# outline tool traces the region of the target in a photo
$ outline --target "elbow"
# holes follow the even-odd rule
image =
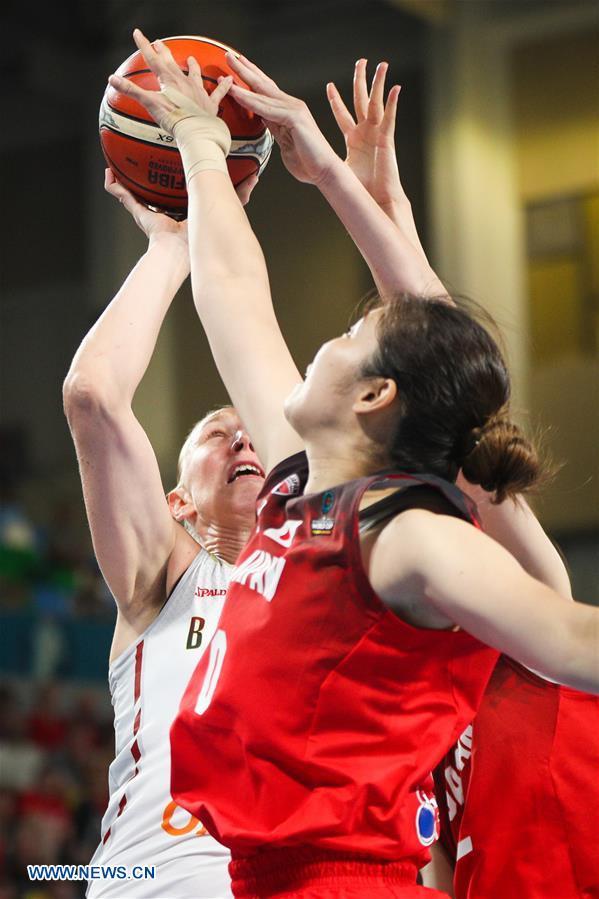
[[[75,430],[84,422],[100,418],[110,418],[118,406],[113,392],[101,383],[101,379],[93,376],[88,372],[71,368],[65,379],[62,392],[64,412],[71,430]]]

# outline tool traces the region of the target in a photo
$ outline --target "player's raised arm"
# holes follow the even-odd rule
[[[64,405],[77,453],[85,503],[97,561],[119,607],[113,655],[117,654],[149,624],[167,597],[167,564],[179,532],[183,540],[192,540],[171,518],[154,452],[131,406],[134,393],[149,363],[163,319],[177,291],[190,270],[186,226],[146,209],[127,192],[107,169],[105,189],[123,203],[149,238],[148,248],[114,298],[78,348],[63,386]]]
[[[283,416],[283,400],[301,378],[283,340],[272,306],[268,276],[262,252],[229,178],[225,161],[230,142],[227,126],[217,116],[219,100],[229,91],[232,78],[223,79],[209,96],[204,89],[199,65],[193,57],[189,58],[189,78],[184,75],[173,59],[168,48],[158,40],[152,45],[137,29],[133,38],[162,87],[160,92],[143,90],[126,79],[111,75],[110,83],[118,90],[132,95],[176,138],[185,169],[189,201],[190,254],[194,300],[208,337],[217,367],[233,402],[252,437],[258,453],[269,469],[284,457],[302,448],[301,442]]]
[[[447,293],[419,246],[415,246],[413,234],[399,227],[379,206],[354,171],[339,158],[324,138],[305,103],[286,94],[254,64],[244,58],[228,54],[229,65],[253,88],[251,92],[235,85],[231,86],[231,94],[239,104],[259,114],[268,125],[279,145],[285,165],[297,179],[317,186],[345,226],[368,265],[381,295],[405,292],[425,296],[438,296]],[[377,126],[387,141],[392,140],[397,90],[393,93],[385,113],[382,102],[384,79],[378,76],[367,114],[380,116]]]
[[[348,109],[334,83],[327,84],[327,96],[334,116],[346,144],[346,164],[355,174],[379,206],[426,261],[426,254],[419,238],[409,199],[402,185],[394,138],[395,125],[400,88],[396,85],[391,88],[384,103],[384,89],[388,66],[385,61],[378,64],[369,91],[366,76],[367,60],[363,58],[356,61],[353,83],[353,115]],[[511,552],[529,574],[556,590],[564,597],[570,597],[569,577],[563,561],[524,498],[520,496],[497,503],[495,494],[469,482],[462,473],[458,480],[459,487],[475,501],[484,531]],[[522,445],[522,452],[532,452],[532,446]],[[496,427],[503,427],[498,419]]]

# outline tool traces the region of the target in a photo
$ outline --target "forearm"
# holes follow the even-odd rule
[[[262,250],[227,174],[216,171],[204,171],[193,177],[188,186],[190,211],[189,222],[192,281],[194,300],[199,311],[210,304],[212,294],[218,292],[219,303],[228,302],[228,295],[232,295],[235,302],[242,306],[242,299],[239,295],[238,287],[253,281],[268,285],[267,270]],[[270,306],[270,296],[265,296],[265,300]]]
[[[437,296],[446,294],[445,289],[430,266],[421,248],[416,248],[404,227],[398,227],[376,202],[348,167],[341,160],[330,167],[327,177],[320,182],[318,187],[346,228],[367,263],[379,292],[383,295],[406,292],[421,296]]]
[[[149,364],[163,321],[175,295],[189,272],[189,258],[186,242],[172,235],[160,235],[150,241],[150,245],[107,308],[81,344],[74,358],[68,378],[78,376],[91,381],[97,389],[110,393],[129,404]]]
[[[403,232],[412,245],[415,250],[428,262],[425,251],[421,243],[417,230],[410,201],[402,189],[402,198],[379,204],[385,213],[395,225],[398,228]]]
[[[263,463],[269,467],[297,450],[298,439],[283,416],[283,402],[300,377],[280,331],[273,308],[264,256],[228,176],[220,172],[206,171],[194,176],[188,184],[190,248],[194,302],[207,336],[215,363],[231,400],[252,436],[253,443]]]

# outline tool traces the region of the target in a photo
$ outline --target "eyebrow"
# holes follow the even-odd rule
[[[230,422],[230,417],[224,412],[218,412],[204,422],[201,427],[199,436],[201,437],[204,433],[206,429],[215,424],[220,423],[227,426]],[[227,418],[229,421],[228,423]]]

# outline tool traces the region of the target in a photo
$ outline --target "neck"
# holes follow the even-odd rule
[[[203,522],[198,518],[193,525],[196,537],[204,549],[229,563],[233,564],[249,538],[255,522],[252,513],[252,520],[234,525],[223,525]]]
[[[304,493],[319,493],[345,482],[368,475],[372,470],[372,461],[367,459],[360,451],[337,453],[313,449],[307,446],[306,451],[309,467],[309,474]]]

